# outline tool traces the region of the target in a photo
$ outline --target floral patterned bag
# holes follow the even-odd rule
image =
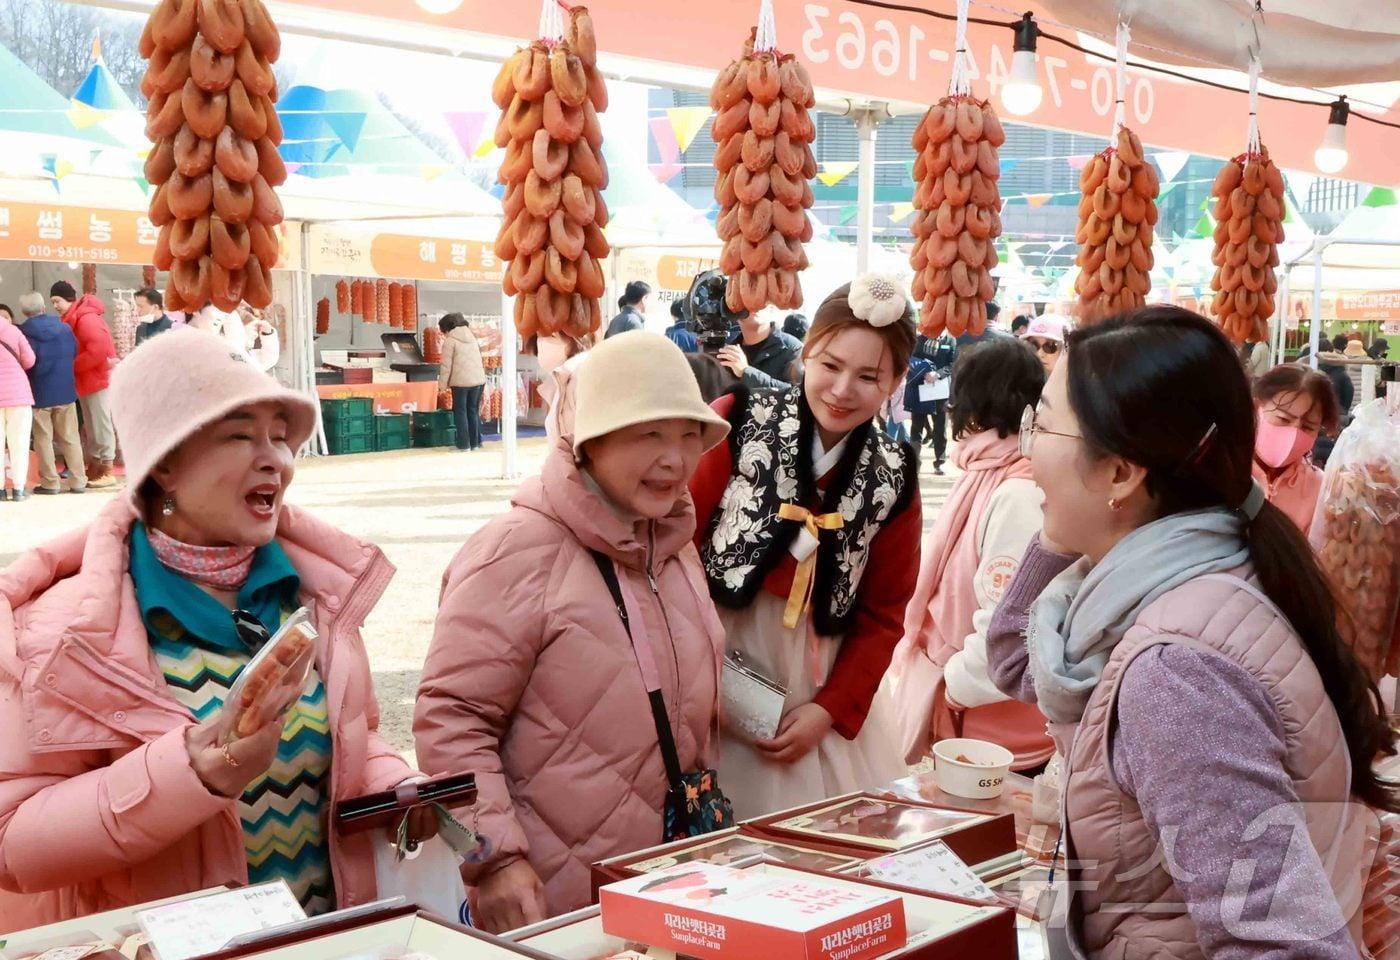
[[[659,688],[647,690],[669,787],[663,814],[663,842],[668,843],[732,827],[734,823],[732,805],[720,789],[716,771],[709,769],[688,773],[682,771],[663,694]],[[642,655],[638,650],[615,569],[610,559],[595,551],[590,551],[614,602],[621,619],[640,661]]]

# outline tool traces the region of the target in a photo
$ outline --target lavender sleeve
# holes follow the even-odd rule
[[[1037,537],[1032,539],[1011,583],[994,613],[987,631],[987,654],[990,679],[1000,691],[1008,697],[1028,703],[1036,703],[1033,680],[1029,668],[1029,656],[1025,639],[1030,607],[1049,583],[1074,562],[1075,558],[1042,549]]]
[[[1284,766],[1285,749],[1282,723],[1264,687],[1243,668],[1214,653],[1169,643],[1145,651],[1128,667],[1121,682],[1111,756],[1113,773],[1120,786],[1137,801],[1184,899],[1205,955],[1213,960],[1308,958],[1312,960],[1348,960],[1359,957],[1318,854],[1308,839],[1296,792]],[[1254,824],[1267,814],[1269,826],[1259,829]],[[1292,836],[1303,840],[1289,849]]]

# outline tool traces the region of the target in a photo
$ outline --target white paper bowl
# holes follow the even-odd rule
[[[991,799],[1001,795],[1005,777],[1014,758],[1012,753],[999,745],[977,739],[959,738],[942,740],[933,745],[933,754],[936,760],[935,780],[942,791],[952,795],[972,799]],[[960,755],[974,762],[969,763],[958,760]]]

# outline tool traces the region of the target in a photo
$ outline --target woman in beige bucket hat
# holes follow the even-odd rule
[[[660,690],[683,772],[701,770],[710,759],[723,637],[693,542],[696,520],[686,485],[704,451],[724,441],[729,425],[706,405],[683,354],[669,339],[645,331],[618,334],[589,351],[572,376],[573,408],[540,475],[521,484],[510,511],[493,519],[467,542],[446,571],[433,643],[426,662],[414,719],[418,761],[432,775],[464,769],[477,772],[480,829],[496,843],[491,858],[463,873],[476,888],[473,918],[486,929],[497,932],[585,906],[591,901],[590,863],[658,843],[668,785],[648,691]],[[625,602],[631,641],[594,556],[614,570]]]

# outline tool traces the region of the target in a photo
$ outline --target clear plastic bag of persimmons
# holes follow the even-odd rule
[[[256,619],[242,611],[235,611],[234,618],[240,637],[253,646],[265,639],[258,651],[238,676],[220,712],[222,727],[219,741],[225,744],[251,735],[288,710],[302,695],[313,667],[318,634],[312,625],[310,611],[304,607],[294,612],[271,637]]]

